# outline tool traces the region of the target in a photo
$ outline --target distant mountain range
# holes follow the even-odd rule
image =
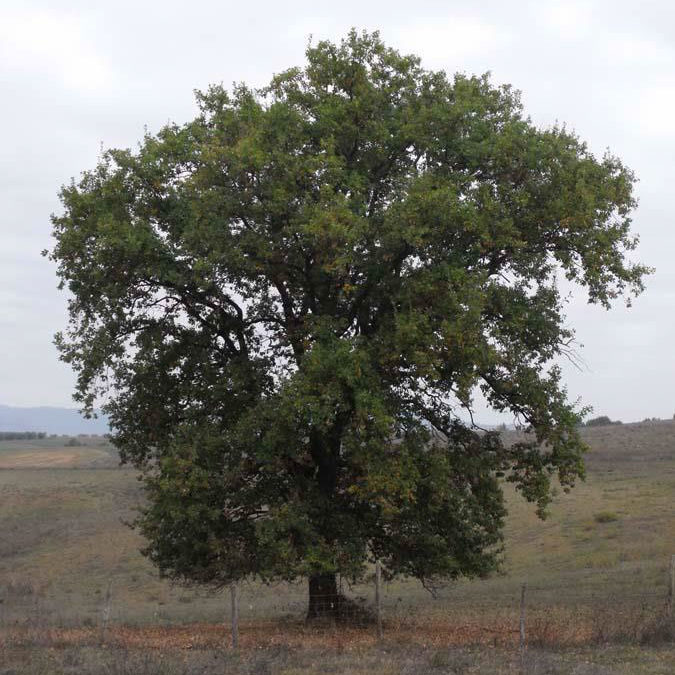
[[[45,432],[49,434],[66,434],[70,435],[85,434],[104,434],[110,431],[107,418],[102,414],[96,419],[84,419],[76,409],[52,407],[36,407],[28,408],[0,405],[0,432],[23,431]]]
[[[70,435],[85,434],[105,434],[110,431],[106,415],[101,415],[96,419],[89,420],[82,417],[77,409],[50,407],[34,407],[28,408],[0,405],[0,432],[19,432],[26,431],[45,432],[49,434],[66,434]],[[515,427],[511,424],[503,425],[491,424],[478,424],[482,429],[510,430]]]

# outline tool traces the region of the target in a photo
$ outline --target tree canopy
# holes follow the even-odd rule
[[[517,92],[488,78],[426,71],[418,58],[389,49],[376,34],[352,32],[338,44],[322,41],[306,50],[307,65],[281,72],[264,89],[214,86],[196,95],[200,113],[193,121],[148,134],[136,150],[106,150],[97,167],[61,189],[63,212],[53,217],[55,245],[49,254],[69,295],[70,329],[56,337],[62,357],[78,374],[76,397],[86,411],[102,398],[123,460],[142,468],[148,502],[137,523],[147,540],[146,553],[168,576],[220,586],[251,575],[266,580],[308,577],[315,594],[330,588],[336,574],[359,576],[370,560],[381,559],[386,573],[428,578],[486,575],[498,564],[504,513],[501,480],[509,481],[543,512],[554,478],[568,488],[583,474],[579,411],[568,401],[555,360],[569,350],[575,334],[566,324],[559,280],[564,277],[586,289],[589,301],[607,307],[618,297],[640,293],[646,268],[627,259],[638,241],[630,232],[634,176],[610,153],[599,159],[565,127],[538,128],[525,115]],[[511,412],[532,432],[527,440],[511,444],[466,422],[478,390],[495,410]]]

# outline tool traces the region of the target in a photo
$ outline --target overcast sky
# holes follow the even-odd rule
[[[321,2],[133,1],[40,2],[0,0],[0,401],[0,405],[70,405],[74,379],[67,366],[60,363],[51,342],[53,333],[66,325],[65,294],[57,292],[54,268],[39,252],[51,244],[49,214],[59,210],[58,187],[94,164],[102,147],[133,147],[147,128],[154,132],[168,121],[184,123],[196,115],[193,92],[211,83],[244,81],[255,86],[265,84],[273,73],[303,63],[307,38],[339,40],[352,27],[379,31],[387,45],[420,55],[427,68],[478,73],[490,70],[496,83],[509,82],[522,91],[526,111],[539,126],[565,121],[600,155],[607,147],[637,173],[640,204],[633,221],[642,242],[635,258],[656,268],[644,294],[628,310],[619,302],[611,312],[586,304],[584,294],[578,291],[569,306],[568,323],[576,328],[583,368],[562,364],[570,396],[593,406],[596,412],[629,422],[653,416],[670,418],[675,411],[675,268],[672,263],[675,244],[672,210],[675,174],[675,4],[668,2],[548,2],[362,1]],[[486,423],[498,419],[485,411],[480,416]]]

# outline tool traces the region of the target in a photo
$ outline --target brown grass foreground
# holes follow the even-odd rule
[[[599,637],[592,623],[580,623],[577,618],[560,613],[553,618],[533,617],[529,646],[524,655],[519,654],[516,634],[506,617],[498,621],[459,625],[438,621],[415,625],[388,626],[383,642],[377,641],[371,629],[327,626],[310,627],[302,623],[263,622],[246,625],[240,637],[240,649],[231,649],[228,627],[221,624],[201,623],[178,626],[111,626],[102,642],[99,628],[42,628],[38,626],[17,626],[4,631],[0,645],[0,673],[15,675],[166,675],[426,675],[430,673],[457,675],[480,673],[492,675],[671,675],[675,670],[675,648],[672,643],[647,646],[628,644],[585,644]]]
[[[125,649],[183,650],[198,649],[230,649],[231,642],[229,625],[202,622],[179,625],[111,625],[103,633],[101,628],[92,626],[58,627],[28,622],[6,627],[0,631],[0,648],[39,646],[44,647],[80,647],[102,645]],[[675,623],[663,614],[644,607],[621,611],[615,607],[606,611],[596,608],[572,609],[562,607],[531,612],[527,622],[527,645],[550,649],[562,649],[609,643],[651,644],[672,643]],[[439,648],[485,646],[516,649],[519,641],[518,615],[503,612],[499,616],[479,614],[458,617],[454,620],[449,617],[411,617],[390,620],[385,626],[385,642]],[[239,636],[239,648],[243,651],[279,647],[294,649],[357,649],[371,647],[379,643],[373,627],[306,623],[298,620],[249,622],[242,626]]]

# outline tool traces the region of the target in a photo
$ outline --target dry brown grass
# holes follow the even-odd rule
[[[620,610],[616,608],[580,608],[555,607],[528,613],[527,621],[527,645],[534,647],[558,650],[608,643],[655,644],[672,642],[675,635],[672,622],[666,619],[662,613],[645,607]],[[403,617],[390,617],[385,624],[385,643],[415,645],[427,648],[461,648],[481,646],[516,649],[519,641],[519,616],[516,612],[466,613],[454,616],[427,616],[420,614]],[[241,650],[269,649],[274,647],[335,650],[374,647],[378,642],[374,628],[328,624],[308,624],[301,620],[248,621],[240,627],[239,644]],[[105,633],[105,643],[114,648],[160,650],[221,649],[230,647],[230,627],[225,624],[200,622],[180,625],[111,625]],[[103,637],[98,626],[56,627],[33,621],[4,627],[0,632],[0,648],[41,645],[73,648],[98,645]]]
[[[669,648],[647,650],[628,647],[612,647],[602,650],[570,650],[560,653],[537,649],[528,650],[522,659],[517,650],[492,647],[460,648],[437,648],[421,645],[386,642],[376,646],[346,645],[342,648],[306,647],[296,649],[281,646],[263,647],[253,650],[244,650],[185,648],[139,649],[109,646],[55,647],[40,650],[19,647],[3,652],[5,673],[33,675],[368,675],[466,675],[478,673],[485,675],[672,675],[675,652]]]

